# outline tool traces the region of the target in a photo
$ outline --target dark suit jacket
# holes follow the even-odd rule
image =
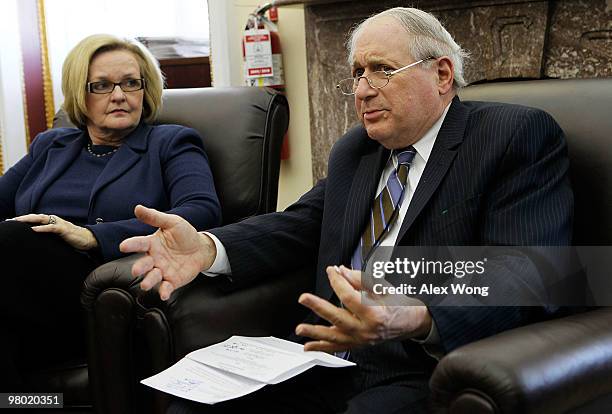
[[[570,245],[573,210],[573,196],[568,180],[568,161],[563,133],[552,117],[540,110],[505,104],[474,102],[461,102],[456,96],[450,107],[401,227],[398,239],[400,245]],[[328,299],[333,295],[324,269],[330,265],[350,265],[350,259],[366,223],[381,173],[389,152],[370,138],[362,127],[355,127],[339,140],[331,150],[328,166],[328,176],[285,211],[257,217],[212,231],[226,247],[234,280],[243,280],[258,275],[273,274],[317,261],[316,294]],[[431,307],[430,311],[438,329],[443,349],[447,352],[461,345],[528,322],[524,309],[512,307],[498,308],[473,308]],[[408,352],[417,352],[413,341],[404,341]]]
[[[127,237],[152,233],[155,229],[134,219],[134,206],[141,204],[182,216],[198,229],[202,230],[221,224],[220,207],[215,191],[213,179],[199,134],[195,130],[177,125],[152,126],[142,123],[128,137],[103,170],[90,192],[88,216],[83,223],[93,232],[98,241],[101,255],[107,261],[121,256],[117,245]],[[74,128],[56,128],[39,134],[33,142],[27,155],[0,178],[0,219],[31,213],[60,214],[61,206],[55,211],[37,211],[37,204],[48,185],[59,177],[81,153],[88,138],[87,133]]]

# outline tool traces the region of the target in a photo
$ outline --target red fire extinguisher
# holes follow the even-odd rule
[[[244,77],[246,86],[265,87],[270,87],[284,93],[285,91],[284,74],[281,45],[277,27],[273,20],[278,21],[277,8],[271,2],[259,7],[249,15],[242,38],[242,49],[244,68]],[[281,151],[281,159],[289,159],[288,135],[285,135]],[[271,20],[267,18],[265,12],[270,11]]]

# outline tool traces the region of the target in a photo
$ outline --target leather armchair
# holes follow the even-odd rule
[[[612,309],[599,309],[584,313],[514,329],[467,345],[448,354],[440,361],[430,381],[432,411],[442,413],[591,413],[612,412]],[[552,114],[566,134],[570,160],[570,174],[575,197],[575,209],[573,245],[612,245],[612,220],[609,213],[612,206],[612,155],[610,151],[612,127],[612,79],[583,79],[579,80],[545,80],[476,85],[465,88],[460,94],[461,99],[515,103],[543,109]]]
[[[99,345],[94,350],[97,365],[91,371],[98,412],[164,412],[168,397],[137,384],[138,380],[165,368],[192,350],[220,341],[234,334],[255,335],[283,334],[289,332],[301,318],[295,303],[299,293],[309,289],[313,273],[309,269],[234,291],[226,279],[202,279],[175,292],[167,303],[161,303],[154,293],[143,294],[129,273],[133,257],[100,267],[88,277],[83,299],[90,313],[91,340]],[[602,407],[612,407],[612,309],[599,309],[564,318],[522,327],[461,347],[445,356],[434,371],[430,382],[432,411],[442,413],[522,413],[601,412]],[[612,205],[612,155],[609,150],[612,121],[609,110],[612,105],[612,79],[594,79],[590,80],[550,80],[502,83],[472,86],[461,91],[462,99],[508,102],[543,108],[552,114],[566,132],[569,145],[572,179],[576,196],[574,245],[608,245],[612,239],[612,220],[608,214]]]
[[[223,326],[231,320],[239,318],[240,305],[250,300],[240,293],[229,295],[223,305],[231,305],[232,312],[209,306],[207,314],[200,305],[215,301],[207,299],[230,284],[220,278],[202,286],[196,283],[188,289],[180,291],[164,304],[154,295],[144,295],[138,288],[138,282],[130,274],[131,256],[106,264],[91,274],[85,282],[82,300],[88,317],[89,355],[89,384],[96,413],[120,413],[153,412],[151,406],[154,400],[138,381],[156,371],[166,367],[195,343],[200,337],[190,335],[194,331],[202,332],[214,342],[221,339],[219,332],[202,328],[192,321],[189,313],[201,313],[203,317]],[[276,210],[281,145],[289,123],[289,108],[285,97],[269,89],[245,88],[206,88],[165,90],[163,110],[157,122],[181,124],[196,129],[203,138],[221,204],[224,224],[251,216]],[[273,288],[256,290],[252,301],[265,301],[268,305],[268,317],[271,322],[275,306],[287,306],[287,298],[274,298]],[[249,318],[242,319],[256,327],[259,314],[251,314]],[[255,334],[270,327],[269,323],[251,331]],[[287,281],[279,280],[278,285],[282,287]],[[185,333],[178,336],[172,336],[179,332]]]

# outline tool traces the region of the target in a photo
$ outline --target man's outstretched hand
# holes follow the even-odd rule
[[[198,232],[185,220],[179,216],[164,213],[139,205],[135,209],[135,215],[141,221],[159,229],[153,234],[148,236],[133,237],[123,241],[120,245],[120,250],[125,253],[144,253],[143,257],[137,260],[132,267],[133,276],[146,275],[140,285],[143,290],[148,290],[159,283],[159,295],[162,300],[167,300],[174,290],[189,283],[201,272],[210,268],[216,256],[216,250],[213,240],[208,236]]]

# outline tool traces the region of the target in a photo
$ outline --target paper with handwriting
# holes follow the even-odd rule
[[[212,404],[240,397],[258,390],[268,384],[276,384],[293,377],[317,365],[335,368],[353,366],[355,363],[321,352],[305,352],[302,345],[273,337],[255,337],[233,336],[226,341],[194,351],[169,368],[140,382],[145,385],[176,396],[203,403]]]

